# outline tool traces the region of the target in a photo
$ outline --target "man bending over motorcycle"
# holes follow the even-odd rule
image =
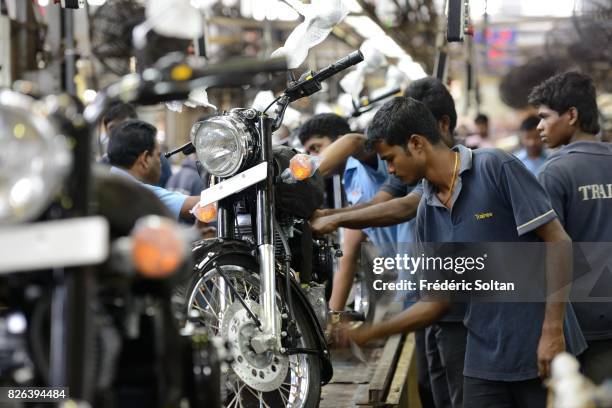
[[[299,138],[305,148],[311,155],[320,156],[323,160],[318,170],[323,176],[328,177],[343,169],[343,188],[348,202],[353,205],[371,200],[387,178],[386,164],[378,158],[375,152],[357,148],[363,144],[364,135],[349,132],[350,128],[346,119],[334,114],[325,113],[314,116],[303,124],[298,133]],[[362,243],[368,237],[381,251],[387,249],[397,241],[399,225],[384,228],[352,229],[345,229],[342,245],[343,255],[340,260],[339,269],[334,278],[332,294],[329,302],[329,306],[332,312],[340,312],[344,309],[352,284]]]
[[[429,400],[424,391],[430,384],[433,391],[433,398],[437,407],[462,407],[463,358],[465,351],[466,332],[461,321],[463,316],[459,314],[451,314],[426,330],[418,330],[416,334],[417,356],[417,363],[419,375],[419,392],[423,401]],[[408,224],[415,216],[423,192],[421,184],[411,187],[393,175],[389,175],[388,179],[376,194],[369,201],[365,200],[356,205],[338,210],[318,210],[311,220],[311,225],[315,233],[326,234],[340,227],[351,228],[363,228],[396,225],[400,223]],[[453,146],[453,133],[457,119],[454,101],[444,84],[432,77],[426,77],[411,83],[404,93],[425,104],[436,120],[442,142],[449,147]],[[333,144],[325,151],[323,160],[319,168],[324,172],[335,167],[351,154],[359,154],[364,148],[366,139],[365,135],[346,135]],[[410,231],[406,231],[396,241],[406,243],[413,239]],[[351,137],[351,142],[342,140]],[[344,277],[351,282],[353,277]]]
[[[118,125],[113,129],[109,140],[108,155],[111,166],[110,172],[133,180],[142,184],[156,194],[177,219],[194,219],[190,211],[200,200],[200,196],[189,196],[179,193],[170,191],[156,185],[159,181],[160,175],[160,146],[156,139],[157,130],[154,126],[146,122],[138,120],[128,120]]]

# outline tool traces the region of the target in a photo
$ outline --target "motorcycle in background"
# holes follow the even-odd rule
[[[170,219],[166,208],[151,192],[135,183],[105,174],[90,175],[89,132],[100,116],[86,122],[79,102],[67,95],[53,95],[37,100],[16,92],[3,89],[0,93],[0,140],[4,147],[0,155],[3,171],[0,187],[0,247],[3,251],[0,266],[0,385],[10,387],[56,387],[58,399],[71,399],[98,407],[126,407],[144,404],[149,407],[179,406],[186,400],[191,407],[220,407],[220,371],[227,354],[225,347],[200,330],[179,331],[179,323],[189,318],[172,306],[174,282],[182,280],[177,274],[191,270],[189,245],[193,240]]]
[[[286,71],[286,60],[259,61],[252,59],[205,65],[201,59],[184,57],[181,53],[162,58],[157,66],[143,68],[141,73],[126,75],[99,93],[95,101],[84,111],[77,100],[68,95],[53,95],[37,100],[16,92],[0,90],[0,160],[3,170],[0,180],[0,245],[2,252],[0,268],[0,383],[10,387],[66,387],[62,398],[97,407],[145,406],[150,407],[214,407],[222,405],[219,380],[226,347],[217,345],[210,334],[191,324],[184,308],[177,312],[172,296],[175,282],[185,279],[179,273],[191,270],[191,255],[184,236],[175,223],[164,218],[168,214],[158,199],[142,187],[108,175],[90,176],[90,134],[111,102],[118,100],[140,104],[151,104],[188,98],[190,91],[209,86],[251,83],[260,73]]]

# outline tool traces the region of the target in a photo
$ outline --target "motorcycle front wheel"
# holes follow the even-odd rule
[[[223,277],[212,267],[207,267],[194,276],[187,288],[188,298],[187,308],[191,316],[196,309],[198,317],[196,323],[204,326],[211,336],[219,336],[231,343],[234,359],[224,379],[224,407],[229,408],[271,407],[311,408],[318,406],[321,392],[321,362],[317,355],[300,353],[296,354],[284,354],[270,351],[259,354],[251,347],[250,339],[258,330],[243,305],[236,297]],[[233,255],[217,259],[217,265],[241,298],[256,315],[260,314],[259,282],[258,267],[252,259]],[[317,349],[313,330],[306,317],[306,313],[299,304],[294,302],[292,309],[298,335],[297,349]],[[277,305],[281,307],[283,300],[277,291]]]

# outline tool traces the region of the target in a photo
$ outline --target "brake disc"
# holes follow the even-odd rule
[[[289,367],[289,360],[288,356],[269,351],[259,354],[255,353],[251,345],[251,338],[258,334],[259,330],[240,302],[236,301],[227,307],[223,315],[219,334],[231,343],[235,359],[231,366],[236,375],[249,386],[259,391],[268,392],[278,389],[286,378]],[[244,300],[248,307],[256,315],[261,315],[261,308],[259,304],[250,300]]]

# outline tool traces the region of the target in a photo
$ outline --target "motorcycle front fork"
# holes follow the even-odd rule
[[[256,224],[254,230],[258,251],[260,274],[260,301],[261,313],[259,319],[261,324],[259,332],[251,339],[251,345],[257,354],[270,350],[281,351],[281,335],[280,331],[281,319],[276,302],[276,284],[274,238],[274,190],[273,180],[274,174],[271,141],[271,126],[272,122],[267,116],[261,116],[259,125],[262,154],[261,160],[268,163],[268,177],[256,186]],[[234,238],[234,215],[232,206],[223,204],[219,206],[217,217],[217,237],[222,238]],[[219,293],[221,310],[225,310],[225,303],[227,286],[222,278]]]
[[[273,157],[271,142],[271,132],[272,120],[263,114],[259,120],[259,126],[260,142],[262,147],[261,154],[261,160],[268,163],[268,177],[258,185],[256,189],[256,240],[258,248],[260,275],[260,298],[262,315],[260,317],[262,323],[261,332],[252,339],[251,343],[257,354],[269,350],[280,350],[281,345],[280,338],[280,317],[277,312],[276,295],[274,236],[274,187],[273,180],[274,176]]]
[[[262,324],[260,333],[252,338],[251,344],[257,353],[261,353],[270,350],[280,350],[280,334],[279,330],[280,322],[279,316],[277,312],[276,298],[275,260],[274,247],[271,243],[258,246],[260,267],[260,295],[261,309],[262,313],[260,319]]]

